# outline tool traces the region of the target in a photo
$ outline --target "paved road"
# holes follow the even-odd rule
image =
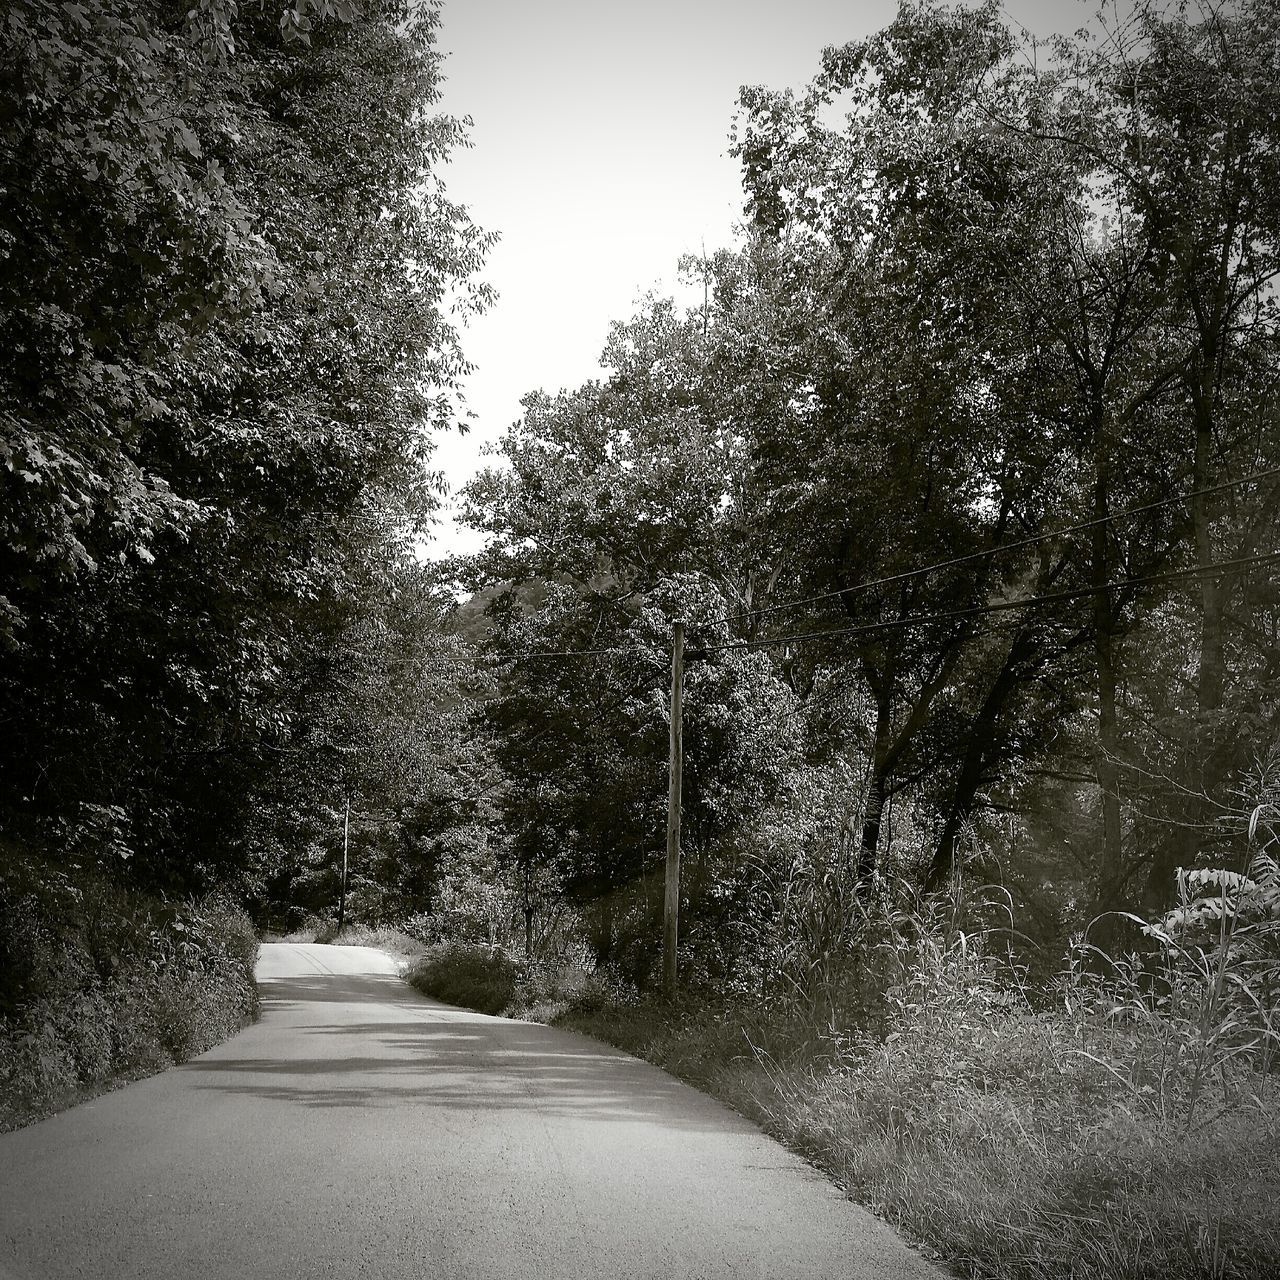
[[[650,1066],[570,1033],[461,1011],[420,997],[400,981],[389,958],[371,948],[265,945],[258,970],[265,1003],[262,1021],[198,1059],[0,1139],[0,1278],[16,1280],[273,1280],[278,1277],[396,1280],[639,1280],[747,1280],[937,1280],[940,1274],[873,1217],[846,1202],[826,1181],[740,1118]]]

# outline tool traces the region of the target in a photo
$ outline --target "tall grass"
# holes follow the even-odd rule
[[[994,1280],[1263,1280],[1280,1274],[1280,1093],[1275,1085],[1278,926],[1269,896],[1274,865],[1261,855],[1240,876],[1188,873],[1175,911],[1146,925],[1152,950],[1144,956],[1109,958],[1077,938],[1054,984],[1033,990],[1010,952],[998,893],[925,898],[893,885],[873,899],[844,899],[852,920],[804,919],[805,895],[793,892],[780,924],[793,931],[768,999],[730,1001],[696,998],[677,1007],[638,994],[608,975],[521,962],[497,948],[461,945],[431,946],[409,972],[415,987],[454,1004],[564,1024],[640,1055],[724,1100],[825,1170],[839,1185],[966,1276]]]
[[[575,964],[518,957],[510,952],[478,944],[440,943],[428,947],[422,956],[410,964],[406,977],[418,991],[445,1002],[491,1014],[536,1021],[554,1021],[572,1010],[580,1013],[608,1006],[614,1008],[625,995],[625,987],[607,975],[590,973]]]
[[[857,892],[851,865],[829,850],[782,869],[753,925],[754,968],[733,999],[704,983],[678,1007],[638,993],[608,974],[526,962],[490,946],[432,945],[410,971],[416,987],[455,1004],[564,1024],[647,1058],[741,1111],[826,1171],[851,1197],[871,1207],[964,1276],[989,1280],[1261,1280],[1280,1276],[1280,1099],[1276,1069],[1280,1056],[1280,878],[1272,845],[1257,839],[1244,869],[1183,872],[1176,907],[1157,920],[1138,920],[1146,949],[1139,955],[1108,956],[1083,936],[1074,939],[1054,979],[1033,984],[1009,948],[1014,925],[1004,893],[956,883],[945,896],[924,897],[897,883]]]
[[[648,1058],[732,1104],[828,1172],[841,1186],[968,1276],[997,1280],[1221,1280],[1259,1280],[1280,1275],[1280,1093],[1276,1086],[1276,983],[1280,938],[1268,886],[1274,884],[1274,863],[1258,855],[1245,875],[1188,873],[1178,909],[1146,927],[1155,950],[1143,957],[1108,958],[1078,939],[1053,990],[1032,992],[1003,944],[1008,931],[980,926],[955,898],[923,900],[903,891],[859,907],[842,964],[827,951],[813,980],[802,949],[792,949],[790,995],[748,1005],[701,1005],[677,1011],[651,999],[565,1014],[566,1023]],[[869,1006],[865,976],[846,971],[860,959],[884,986]],[[830,932],[807,932],[822,946]]]

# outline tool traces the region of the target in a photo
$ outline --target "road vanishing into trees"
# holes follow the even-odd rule
[[[937,1280],[942,1275],[870,1214],[850,1204],[823,1178],[741,1118],[648,1064],[568,1032],[466,1012],[422,998],[399,979],[390,957],[369,948],[268,944],[258,965],[264,1012],[261,1021],[196,1060],[0,1138],[0,1279],[184,1280],[361,1277],[383,1280],[607,1280],[611,1278],[822,1280]]]

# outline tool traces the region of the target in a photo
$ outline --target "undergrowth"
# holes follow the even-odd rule
[[[847,1192],[935,1251],[962,1275],[997,1280],[1259,1280],[1280,1275],[1280,1090],[1275,1076],[1280,959],[1276,864],[1260,853],[1247,874],[1190,872],[1181,876],[1179,905],[1162,920],[1144,924],[1153,951],[1113,961],[1079,938],[1053,991],[1032,993],[991,932],[958,928],[954,902],[901,899],[865,925],[876,954],[866,958],[887,979],[879,1012],[860,1027],[841,1022],[838,971],[823,998],[749,1004],[696,1004],[678,1011],[652,999],[565,1016],[565,1024],[638,1054],[723,1099],[828,1172]]]
[[[950,893],[926,898],[893,883],[866,894],[837,862],[789,871],[778,911],[759,920],[755,969],[732,996],[708,981],[674,1005],[639,992],[608,972],[523,958],[499,947],[426,940],[408,965],[408,981],[430,996],[480,1011],[565,1025],[645,1058],[727,1102],[821,1168],[846,1191],[972,1280],[1280,1280],[1280,1079],[1280,877],[1271,828],[1256,841],[1257,814],[1249,829],[1252,855],[1243,871],[1199,870],[1179,873],[1177,906],[1157,920],[1130,919],[1144,938],[1139,953],[1113,957],[1078,936],[1055,979],[1033,984],[1011,954],[1007,895],[952,885]],[[385,946],[376,932],[342,937]]]
[[[44,874],[0,878],[0,1131],[15,1128],[117,1085],[189,1059],[229,1036],[256,1016],[258,999],[253,977],[258,944],[248,915],[226,898],[216,896],[181,905],[143,897],[99,880],[78,880],[42,869]]]
[[[1280,931],[1270,886],[1277,886],[1274,863],[1259,855],[1247,875],[1187,873],[1175,912],[1145,925],[1152,951],[1114,961],[1078,938],[1054,987],[1032,992],[1000,941],[1002,932],[976,925],[951,901],[888,893],[861,912],[862,954],[847,950],[843,966],[824,954],[820,982],[775,983],[788,996],[735,1001],[689,998],[679,1007],[633,993],[602,975],[528,965],[486,947],[435,948],[410,973],[415,987],[455,1004],[560,1023],[642,1056],[727,1102],[827,1172],[844,1190],[942,1258],[960,1275],[988,1280],[1261,1280],[1280,1275],[1280,1095],[1275,1077]],[[877,974],[879,1000],[868,1009],[864,978],[845,969],[859,960]]]
[[[623,988],[603,974],[589,973],[578,967],[517,958],[504,950],[479,944],[441,943],[430,946],[409,968],[405,976],[420,992],[442,1001],[486,1013],[534,1021],[552,1021],[572,1010],[583,1013],[609,1005],[622,995]]]

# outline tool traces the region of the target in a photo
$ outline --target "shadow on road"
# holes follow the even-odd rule
[[[201,1088],[295,1103],[299,1106],[382,1109],[412,1105],[463,1111],[529,1110],[579,1119],[720,1130],[733,1122],[722,1107],[647,1064],[577,1035],[536,1024],[495,1018],[435,1003],[410,991],[399,978],[387,974],[278,978],[261,983],[265,1014],[255,1031],[270,1038],[270,1055],[227,1057],[215,1052],[180,1068]],[[348,1005],[350,1017],[342,1017],[335,1005]]]

